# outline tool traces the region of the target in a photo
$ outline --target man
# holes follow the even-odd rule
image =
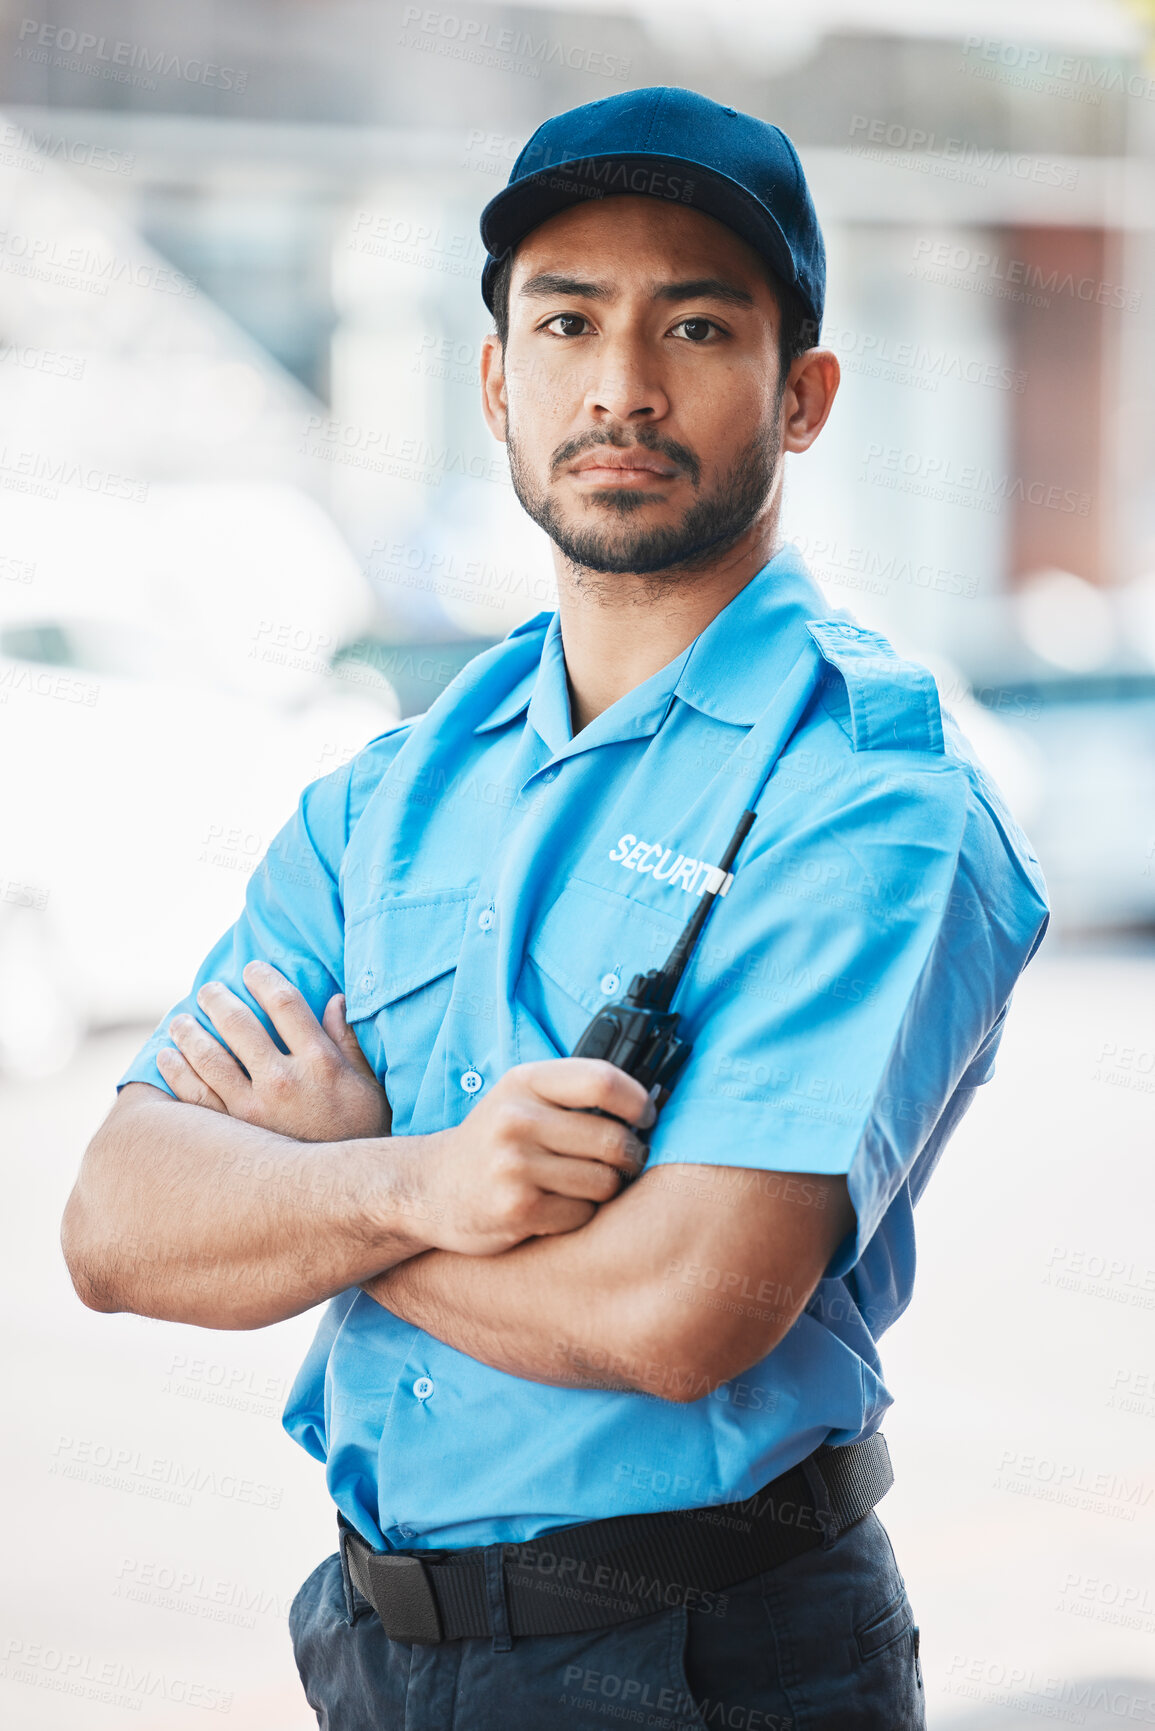
[[[778,529],[783,452],[805,453],[825,424],[839,382],[836,357],[816,344],[825,287],[823,242],[796,152],[779,129],[684,90],[659,88],[618,95],[546,121],[483,216],[484,294],[497,323],[480,363],[486,423],[507,446],[517,498],[551,538],[561,603],[471,662],[424,717],[382,734],[342,769],[311,784],[250,883],[244,911],[121,1080],[119,1099],[88,1150],[63,1228],[74,1283],[88,1305],[223,1328],[256,1328],[330,1300],[285,1412],[287,1430],[326,1467],[341,1541],[298,1591],[289,1620],[304,1688],[324,1727],[588,1727],[600,1713],[651,1726],[916,1727],[924,1724],[917,1628],[876,1503],[891,1481],[879,1424],[889,1402],[875,1341],[909,1301],[914,1265],[912,1206],[993,1060],[1014,985],[1049,917],[1038,862],[919,667],[829,608]],[[603,1058],[569,1056],[591,1018],[664,960],[704,894],[718,892],[674,1000],[690,1052],[665,1101]],[[756,813],[727,878],[717,864],[745,809]]]

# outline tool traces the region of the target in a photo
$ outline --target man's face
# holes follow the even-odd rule
[[[596,573],[687,574],[717,561],[769,508],[781,447],[782,404],[777,349],[779,310],[757,254],[727,226],[700,212],[646,196],[614,196],[569,208],[533,230],[516,251],[510,282],[508,341],[504,357],[507,439],[514,490],[522,505],[573,565]],[[624,457],[651,467],[610,468]]]

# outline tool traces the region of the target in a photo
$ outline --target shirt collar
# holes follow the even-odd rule
[[[535,666],[525,673],[496,705],[486,719],[473,729],[479,735],[504,725],[522,713],[530,702],[538,675],[538,668]]]
[[[474,733],[484,733],[504,725],[522,713],[530,702],[540,669],[540,651],[535,653],[532,645],[528,645],[531,660],[522,673],[481,723],[475,726]],[[512,629],[506,636],[505,642],[540,631],[547,633],[552,621],[556,620],[556,614],[544,611]]]
[[[678,680],[688,658],[689,648],[603,711],[574,739],[559,614],[552,616],[542,648],[540,671],[528,708],[527,718],[554,757],[572,755],[605,744],[655,734],[668,712]]]
[[[798,549],[788,542],[700,633],[689,648],[687,659],[674,691],[677,697],[706,715],[730,724],[750,726],[761,716],[807,644],[806,621],[831,617],[831,608],[809,573]]]
[[[511,632],[509,638],[543,630],[540,654],[475,730],[478,734],[503,726],[528,709],[528,720],[553,754],[655,733],[675,697],[710,717],[734,725],[751,726],[764,711],[806,645],[806,620],[830,618],[831,610],[796,548],[787,542],[679,656],[613,704],[573,741],[559,613],[540,613]]]

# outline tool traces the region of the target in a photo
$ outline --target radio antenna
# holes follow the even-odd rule
[[[812,641],[807,652],[801,654],[784,683],[772,711],[756,722],[744,742],[745,754],[762,760],[758,783],[750,796],[750,807],[743,812],[717,869],[714,885],[704,893],[663,967],[634,977],[624,1003],[662,1010],[667,1009],[717,895],[725,893],[734,859],[755,818],[753,806],[812,697],[820,658]]]
[[[742,814],[716,870],[718,875],[713,887],[703,891],[698,903],[662,968],[635,977],[625,1001],[633,1005],[662,1010],[668,1009],[674,993],[697,942],[716,897],[727,890],[730,871],[740,847],[754,821],[755,813],[747,808]]]

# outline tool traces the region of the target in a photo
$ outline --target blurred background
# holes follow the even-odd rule
[[[920,1207],[922,1266],[915,1304],[884,1342],[898,1483],[882,1509],[920,1618],[930,1724],[974,1731],[1045,1717],[1088,1726],[1155,1721],[1151,1182],[1155,1039],[1155,12],[1153,0],[719,0],[616,0],[441,10],[384,0],[22,0],[0,7],[0,1117],[8,1174],[6,1284],[16,1422],[2,1444],[15,1548],[3,1591],[0,1710],[14,1728],[182,1727],[208,1709],[256,1731],[309,1726],[283,1624],[289,1598],[334,1540],[321,1472],[279,1433],[279,1413],[314,1319],[237,1337],[81,1310],[55,1244],[60,1208],[118,1075],[241,906],[246,880],[301,791],[396,719],[423,711],[472,655],[554,600],[548,542],[520,510],[479,407],[481,210],[546,115],[640,85],[682,84],[783,125],[797,143],[827,236],[830,290],[825,335],[845,377],[834,417],[810,456],[788,460],[785,524],[832,601],[927,665],[1036,846],[1054,899],[1052,934],[1021,984],[998,1066]]]

